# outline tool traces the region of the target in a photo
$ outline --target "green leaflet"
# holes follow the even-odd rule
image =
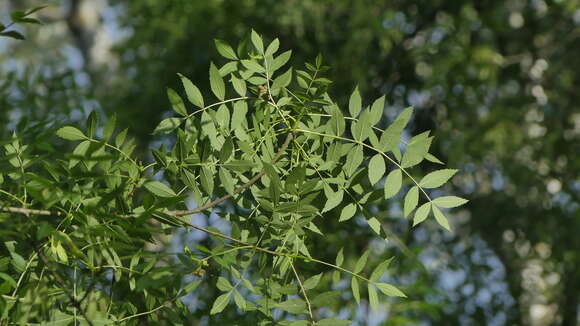
[[[368,170],[368,174],[370,183],[373,185],[377,183],[384,175],[386,168],[385,162],[381,154],[375,154],[371,159],[369,163]]]
[[[286,87],[290,84],[292,77],[292,68],[289,68],[286,72],[277,77],[272,84],[271,88],[273,92],[274,91],[280,88]]]
[[[328,185],[324,185],[324,192],[327,198],[326,204],[325,205],[322,211],[322,213],[329,211],[337,206],[342,203],[344,195],[344,190],[340,189],[338,191],[334,192],[332,190]]]
[[[355,140],[362,142],[367,139],[372,131],[371,124],[369,123],[370,113],[368,109],[365,109],[360,115],[358,121],[352,122],[351,127],[351,132]]]
[[[314,288],[317,286],[321,279],[323,275],[323,273],[318,273],[320,274],[315,275],[304,281],[303,286],[305,290],[309,290]]]
[[[350,97],[349,102],[349,112],[351,117],[356,118],[361,109],[362,105],[362,100],[357,86],[354,90]]]
[[[373,284],[369,283],[368,286],[368,291],[369,303],[372,310],[373,311],[377,311],[378,307],[378,297],[375,286]]]
[[[405,297],[407,296],[400,290],[394,286],[390,284],[386,283],[375,283],[376,287],[384,294],[388,296]]]
[[[278,51],[280,43],[278,38],[275,38],[268,46],[265,52],[265,56],[271,56]]]
[[[291,56],[292,52],[293,51],[289,50],[284,52],[275,58],[274,59],[271,67],[271,71],[273,72],[277,70],[283,66],[287,63]]]
[[[454,169],[443,169],[432,172],[428,174],[419,182],[419,186],[423,188],[434,188],[438,187],[442,185],[450,179],[458,170]]]
[[[415,213],[413,221],[413,226],[415,226],[419,224],[425,220],[428,216],[429,211],[430,213],[431,207],[431,202],[427,202],[420,206]]]
[[[56,135],[64,139],[69,140],[82,140],[87,138],[84,134],[83,132],[76,128],[71,126],[66,126],[57,130]]]
[[[145,182],[144,187],[152,193],[160,197],[173,197],[178,195],[170,188],[166,185],[158,181],[150,181],[146,183]]]
[[[404,155],[401,162],[401,167],[406,168],[417,165],[424,159],[427,154],[432,141],[432,137],[428,137],[429,132],[427,131],[412,138],[408,144]]]
[[[351,320],[345,320],[333,318],[326,318],[319,320],[317,323],[318,326],[347,326],[351,324]]]
[[[183,116],[187,116],[187,111],[183,102],[181,98],[173,89],[169,88],[167,88],[167,95],[171,105],[175,112]]]
[[[393,151],[398,147],[403,129],[405,128],[413,112],[413,107],[408,107],[400,113],[396,119],[382,134],[380,138],[381,150],[385,151]]]
[[[404,210],[403,208],[404,214],[403,212],[405,218],[406,217],[414,210],[418,203],[418,188],[417,186],[413,186],[407,193],[404,200]]]
[[[439,207],[446,208],[450,208],[457,207],[463,205],[468,202],[468,200],[455,196],[443,196],[437,198],[433,200],[433,204]]]
[[[253,30],[251,32],[251,41],[254,46],[259,53],[264,53],[264,48],[262,39],[260,35]]]
[[[345,119],[339,107],[335,105],[332,105],[331,112],[332,117],[329,120],[330,129],[334,135],[338,136],[342,136],[345,130]]]
[[[213,174],[209,168],[205,166],[203,166],[200,171],[201,183],[201,184],[203,188],[209,196],[213,195],[214,184],[213,175]]]
[[[447,219],[441,211],[436,205],[432,205],[432,209],[434,214],[434,216],[439,225],[446,229],[446,230],[451,231],[451,229]]]
[[[402,183],[402,171],[399,169],[398,169],[391,171],[387,176],[384,186],[384,198],[387,199],[392,197],[398,193],[401,187]]]
[[[213,305],[210,312],[211,315],[222,312],[226,307],[229,303],[231,294],[231,292],[228,292],[217,297],[213,304]]]
[[[342,209],[341,214],[339,220],[339,222],[345,221],[350,219],[355,215],[356,211],[356,204],[352,203],[350,203]]]
[[[373,102],[373,103],[370,110],[369,121],[370,124],[374,126],[375,125],[380,121],[383,115],[384,108],[385,102],[385,96],[382,96]]]
[[[360,291],[358,281],[356,276],[352,276],[351,281],[351,290],[356,303],[359,304],[360,304]]]
[[[289,299],[289,300],[279,303],[274,304],[275,307],[294,314],[298,314],[303,313],[306,308],[306,303],[301,299]]]
[[[178,74],[181,80],[183,86],[186,92],[187,97],[189,102],[196,106],[200,108],[204,108],[204,100],[202,95],[200,91],[188,78],[181,74]]]
[[[218,39],[214,39],[214,42],[218,53],[224,57],[231,60],[237,60],[238,58],[235,52],[231,46],[224,41]]]
[[[380,279],[383,275],[389,266],[393,259],[394,258],[391,258],[384,261],[377,266],[373,271],[368,279],[374,282]]]
[[[367,221],[368,224],[374,232],[378,235],[380,235],[381,225],[381,223],[375,218],[373,217],[368,220]]]
[[[346,161],[344,167],[345,171],[348,176],[352,176],[363,161],[363,149],[362,145],[357,145],[349,155],[347,155]]]
[[[354,272],[356,274],[361,272],[364,268],[366,264],[368,257],[370,253],[370,250],[367,249],[361,256],[357,261],[353,270],[353,274]]]
[[[236,76],[232,74],[230,80],[235,91],[241,96],[245,96],[247,91],[246,84],[244,80],[236,77]]]
[[[209,78],[210,76],[210,87],[212,91],[217,98],[221,100],[225,100],[225,85],[223,79],[220,74],[219,71],[216,66],[212,63],[210,63]]]
[[[171,132],[180,126],[181,122],[183,121],[182,118],[168,118],[163,120],[157,125],[157,126],[153,132],[153,134],[165,133],[164,134]]]

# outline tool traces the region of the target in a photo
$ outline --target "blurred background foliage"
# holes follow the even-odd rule
[[[187,76],[202,89],[208,90],[207,66],[211,60],[219,61],[212,42],[215,37],[235,44],[253,28],[268,39],[280,38],[283,50],[293,49],[293,62],[311,61],[320,52],[331,69],[332,95],[344,105],[357,82],[366,100],[387,95],[386,115],[392,118],[409,104],[418,109],[412,124],[415,133],[431,128],[436,136],[435,155],[460,171],[450,191],[472,201],[450,219],[454,232],[449,234],[427,222],[412,230],[407,220],[401,219],[398,204],[385,203],[375,211],[389,226],[393,236],[387,241],[374,239],[366,227],[356,231],[344,225],[327,225],[334,233],[336,247],[321,247],[316,251],[330,260],[346,240],[356,244],[354,251],[373,245],[377,252],[396,257],[392,274],[395,283],[401,284],[411,298],[391,301],[379,315],[337,307],[343,313],[354,312],[358,325],[579,325],[580,289],[580,55],[580,2],[575,0],[398,1],[342,0],[231,1],[225,0],[46,0],[1,0],[0,22],[8,23],[10,11],[48,4],[37,16],[44,26],[16,27],[29,41],[0,38],[0,132],[4,140],[14,131],[43,143],[47,131],[67,121],[84,119],[93,108],[105,116],[117,112],[119,124],[128,126],[143,150],[154,145],[151,132],[164,115],[171,114],[164,87],[180,89],[176,72]],[[207,239],[178,233],[166,241],[167,247],[185,241],[190,245]],[[200,297],[188,301],[194,314],[201,319],[207,306]],[[217,295],[208,287],[203,298]],[[220,223],[219,218],[211,217],[206,223]],[[227,324],[228,314],[218,317]]]

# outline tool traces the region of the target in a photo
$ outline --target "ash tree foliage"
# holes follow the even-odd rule
[[[179,75],[184,90],[166,89],[173,115],[161,121],[153,132],[167,141],[151,151],[153,160],[133,155],[135,144],[113,115],[102,125],[93,111],[83,127],[63,126],[55,133],[75,149],[67,153],[56,148],[24,143],[19,134],[4,142],[0,168],[0,232],[3,243],[0,249],[0,316],[2,325],[49,322],[53,325],[96,325],[187,324],[192,313],[182,299],[189,294],[197,299],[212,321],[219,323],[221,315],[241,315],[259,325],[349,325],[335,304],[342,296],[376,310],[387,297],[405,297],[404,288],[384,281],[391,259],[374,266],[367,265],[370,249],[348,258],[340,248],[334,261],[324,261],[308,249],[313,242],[325,242],[325,223],[334,219],[354,227],[370,227],[378,239],[386,237],[381,221],[372,215],[371,206],[396,196],[402,200],[403,213],[415,226],[429,218],[446,229],[450,229],[444,210],[464,204],[465,199],[432,191],[447,182],[458,170],[439,167],[443,163],[428,152],[433,139],[426,130],[404,142],[401,136],[414,111],[407,107],[384,131],[384,96],[365,106],[357,88],[352,92],[347,108],[341,109],[326,93],[331,81],[326,78],[321,56],[299,68],[288,66],[292,51],[280,52],[278,38],[268,44],[254,31],[235,48],[216,39],[217,50],[226,60],[225,64],[210,63],[209,76],[212,98],[203,98],[201,91],[185,76]],[[173,255],[154,246],[162,236],[174,233],[177,228],[202,231],[212,238],[207,246],[186,244],[183,251]],[[216,214],[232,227],[227,232],[191,223],[191,214]],[[433,172],[420,177],[412,168],[423,162],[433,166]],[[221,294],[211,298],[204,297],[203,287],[218,288]]]

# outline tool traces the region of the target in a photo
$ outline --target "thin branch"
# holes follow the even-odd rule
[[[179,217],[199,213],[211,208],[224,201],[245,190],[257,182],[260,178],[266,174],[266,172],[264,169],[250,180],[244,184],[233,191],[233,194],[228,194],[204,205],[195,209],[191,210],[183,210],[169,211],[168,214]],[[272,164],[276,163],[284,153],[287,149],[290,143],[294,136],[293,132],[289,132],[283,144],[272,160]]]

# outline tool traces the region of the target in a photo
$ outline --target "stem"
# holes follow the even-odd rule
[[[179,217],[199,213],[213,207],[222,202],[245,190],[250,187],[266,174],[266,172],[264,169],[256,175],[246,183],[234,190],[232,195],[228,194],[204,205],[195,209],[191,210],[179,210],[167,212],[171,215]],[[284,154],[294,136],[295,135],[291,132],[288,133],[284,143],[278,152],[277,152],[272,161],[272,164],[276,163],[280,157]]]

